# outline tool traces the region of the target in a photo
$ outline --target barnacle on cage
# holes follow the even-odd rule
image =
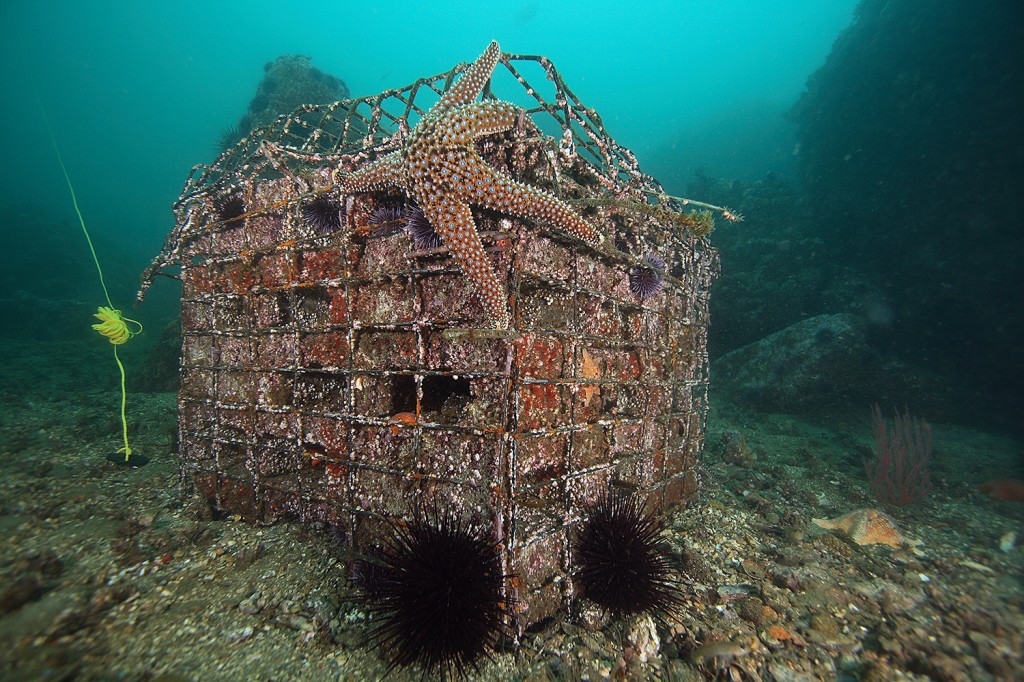
[[[680,210],[676,210],[660,205],[628,199],[600,197],[596,198],[585,198],[574,200],[575,205],[587,207],[601,207],[614,211],[625,211],[647,215],[663,222],[675,225],[699,238],[706,236],[714,229],[714,216],[710,209],[698,209],[688,213]]]

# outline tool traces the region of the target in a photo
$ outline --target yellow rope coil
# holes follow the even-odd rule
[[[92,328],[108,339],[111,344],[118,345],[124,344],[134,336],[142,331],[142,325],[137,321],[123,317],[121,311],[111,307],[101,306],[94,315],[100,322],[92,325]],[[128,323],[135,325],[135,329],[129,328]]]
[[[100,321],[91,327],[107,338],[114,347],[114,357],[119,369],[121,394],[120,414],[122,426],[123,447],[119,448],[117,452],[124,455],[125,463],[129,463],[132,452],[129,443],[126,413],[126,378],[123,364],[118,356],[117,346],[122,345],[143,330],[142,324],[132,319],[123,317],[121,311],[113,307],[105,282],[102,269],[79,207],[73,186],[41,102],[40,107],[46,127],[68,186],[74,208],[96,267],[100,284],[109,306],[100,306],[94,316]]]
[[[117,354],[117,346],[124,344],[134,336],[142,331],[142,325],[137,321],[123,317],[121,311],[108,306],[100,306],[94,315],[100,322],[92,325],[92,328],[108,339],[111,344],[115,345],[114,351],[115,359],[119,368],[121,377],[121,411],[122,431],[124,446],[117,451],[125,456],[125,462],[131,456],[132,450],[129,445],[126,415],[126,393],[124,368]],[[134,324],[134,329],[129,327],[129,323]]]

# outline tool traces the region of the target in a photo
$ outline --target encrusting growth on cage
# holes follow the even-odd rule
[[[630,595],[610,594],[594,579],[617,555],[573,552],[581,525],[609,485],[635,492],[658,519],[696,491],[707,409],[709,296],[719,266],[717,252],[683,211],[714,208],[670,196],[604,128],[596,113],[578,100],[547,57],[501,53],[495,43],[477,60],[376,95],[298,108],[251,133],[211,164],[194,168],[175,207],[176,224],[144,277],[140,296],[158,274],[180,274],[182,297],[181,390],[179,396],[179,459],[183,489],[209,500],[221,511],[259,525],[289,519],[329,526],[357,553],[387,546],[396,529],[409,528],[428,541],[389,558],[397,568],[429,555],[467,556],[467,551],[443,552],[435,533],[474,541],[478,568],[474,605],[477,637],[456,646],[416,620],[421,605],[441,602],[447,588],[444,571],[391,583],[369,583],[367,607],[374,607],[388,661],[441,674],[469,671],[522,629],[558,616],[580,594],[612,612],[626,611],[638,594],[654,614],[674,601],[675,573],[668,573],[658,532],[643,534]],[[622,513],[594,523],[627,548],[648,525],[645,517]],[[454,514],[420,527],[412,511],[425,499]],[[467,244],[479,244],[476,278],[468,283]],[[494,92],[523,109],[495,101],[471,101]],[[459,607],[441,621],[462,624]],[[484,272],[497,281],[486,296]]]

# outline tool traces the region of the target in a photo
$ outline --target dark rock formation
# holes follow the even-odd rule
[[[737,208],[746,218],[738,225],[725,225],[713,233],[712,240],[722,253],[722,275],[716,283],[711,305],[714,323],[709,332],[709,349],[713,359],[811,316],[847,312],[856,314],[869,322],[869,336],[873,337],[891,323],[891,311],[884,292],[880,291],[865,274],[855,268],[834,262],[827,257],[822,237],[815,234],[805,198],[791,185],[772,174],[755,183],[725,182],[700,174],[687,190],[688,196],[710,197],[712,202]]]
[[[864,400],[863,387],[871,383],[876,372],[878,362],[867,344],[864,321],[850,313],[812,317],[729,353],[715,361],[712,366],[712,379],[714,388],[722,390],[737,402],[759,409],[782,412],[804,412],[827,406]]]
[[[310,57],[298,55],[284,55],[264,65],[265,75],[259,85],[246,113],[239,121],[239,133],[244,135],[253,130],[267,125],[279,115],[289,113],[302,104],[323,104],[341,100],[349,97],[349,89],[342,79],[326,73],[312,66]]]
[[[728,353],[713,362],[711,370],[712,389],[716,396],[760,411],[796,413],[824,417],[875,402],[886,405],[909,405],[932,420],[958,421],[963,415],[962,398],[944,377],[880,353],[872,339],[874,324],[859,314],[816,315]]]
[[[1018,98],[1024,90],[1024,73],[1020,35],[1024,14],[1017,0],[967,1],[862,0],[852,26],[838,39],[827,62],[810,80],[807,91],[793,111],[798,128],[802,180],[812,220],[810,233],[820,239],[820,255],[834,265],[861,271],[890,301],[892,325],[876,343],[897,358],[945,375],[961,394],[981,397],[969,401],[976,417],[1018,429],[1023,422],[1019,388],[1024,382],[1024,316],[1018,314],[1022,293],[1019,264],[1024,253],[1024,235],[1019,228],[1024,207],[1024,139],[1021,134]]]
[[[801,184],[795,188],[772,176],[755,183],[725,183],[699,174],[686,193],[736,208],[747,217],[742,224],[720,228],[711,238],[722,253],[722,273],[713,298],[709,349],[714,359],[814,315],[848,313],[862,319],[863,341],[879,359],[880,374],[848,375],[845,380],[865,383],[845,388],[849,396],[913,406],[925,416],[1019,430],[1024,422],[1019,386],[1024,382],[1024,317],[1017,312],[1023,295],[1018,266],[1024,254],[1024,234],[1018,228],[1024,208],[1024,146],[1015,95],[1024,90],[1021,49],[1013,37],[1024,17],[1018,2],[996,1],[979,4],[954,0],[920,3],[905,0],[862,0],[854,22],[837,41],[825,65],[810,79],[807,91],[792,112],[798,126]]]

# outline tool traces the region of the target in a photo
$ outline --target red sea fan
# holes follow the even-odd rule
[[[932,452],[932,430],[927,421],[911,416],[907,410],[902,416],[896,410],[890,426],[883,418],[876,403],[872,410],[873,431],[876,443],[875,457],[864,461],[865,470],[872,489],[878,500],[884,503],[905,506],[922,500],[931,489],[929,466]]]

